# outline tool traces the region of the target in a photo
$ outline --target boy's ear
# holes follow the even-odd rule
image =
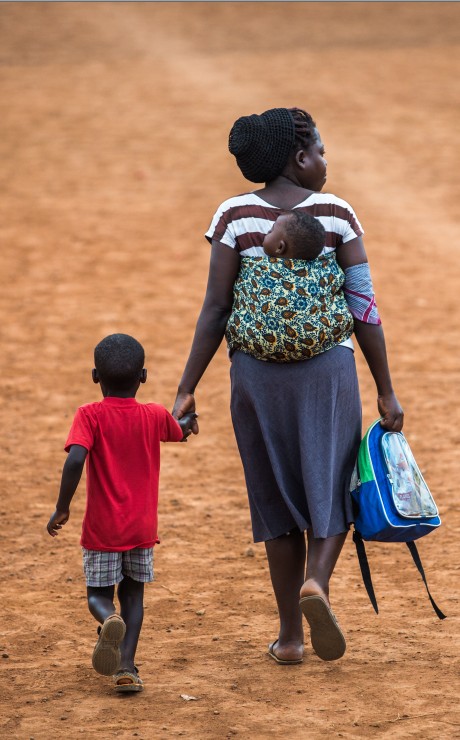
[[[98,374],[96,369],[94,368],[92,371],[92,379],[95,384],[97,384],[99,383],[99,379]]]
[[[145,368],[143,368],[141,372],[140,379],[140,383],[145,383],[147,379],[147,369]]]
[[[276,250],[276,253],[280,255],[282,255],[286,252],[287,248],[287,245],[285,241],[283,240],[281,240]]]

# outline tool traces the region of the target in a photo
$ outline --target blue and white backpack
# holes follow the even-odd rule
[[[441,522],[436,504],[419,469],[405,437],[401,432],[389,432],[382,428],[379,419],[369,427],[360,445],[357,462],[350,486],[355,514],[354,532],[353,537],[356,547],[364,583],[374,609],[378,614],[378,609],[363,541],[405,542],[423,579],[433,608],[440,620],[446,617],[435,603],[430,594],[422,564],[414,541],[440,526]]]

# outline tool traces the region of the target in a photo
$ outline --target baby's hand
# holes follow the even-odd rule
[[[195,420],[197,419],[198,415],[193,412],[184,414],[181,418],[177,420],[182,429],[183,433],[183,438],[180,442],[187,442],[187,437],[191,435],[194,429],[196,424]]]
[[[47,525],[47,530],[49,534],[53,537],[58,536],[58,530],[60,530],[64,524],[66,524],[68,520],[70,515],[70,511],[64,512],[56,510],[50,519]]]

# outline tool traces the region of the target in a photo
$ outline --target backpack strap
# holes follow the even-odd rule
[[[379,611],[376,599],[371,577],[369,565],[365,549],[364,542],[360,534],[354,529],[353,536],[353,540],[355,544],[359,563],[362,577],[368,596],[377,615]]]
[[[352,536],[356,547],[361,573],[366,590],[372,605],[377,615],[379,611],[371,578],[369,565],[365,549],[364,542],[360,534],[355,529]],[[432,606],[439,619],[443,620],[447,617],[439,608],[432,597],[429,590],[425,574],[417,548],[414,541],[406,542],[406,544],[424,583]]]
[[[406,544],[411,554],[415,564],[421,576],[424,583],[432,606],[438,618],[442,620],[446,618],[446,616],[439,608],[436,604],[430,593],[427,583],[426,577],[415,542],[413,541],[407,541]]]

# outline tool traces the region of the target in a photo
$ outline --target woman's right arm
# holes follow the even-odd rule
[[[197,385],[221,343],[224,335],[227,322],[231,312],[233,300],[233,287],[240,267],[240,257],[237,250],[213,240],[212,244],[208,282],[204,302],[198,319],[190,353],[178,388],[178,392],[172,413],[174,417],[179,419],[186,413],[195,411],[194,391]],[[196,421],[191,431],[198,434],[198,425]]]
[[[381,425],[391,431],[400,431],[403,426],[404,414],[393,389],[387,357],[383,329],[380,324],[368,323],[355,318],[354,325],[354,333],[373,377],[375,381],[378,395],[377,400],[378,410],[382,418]],[[367,258],[362,238],[358,237],[340,246],[337,251],[337,261],[343,270],[356,265],[367,263]]]

